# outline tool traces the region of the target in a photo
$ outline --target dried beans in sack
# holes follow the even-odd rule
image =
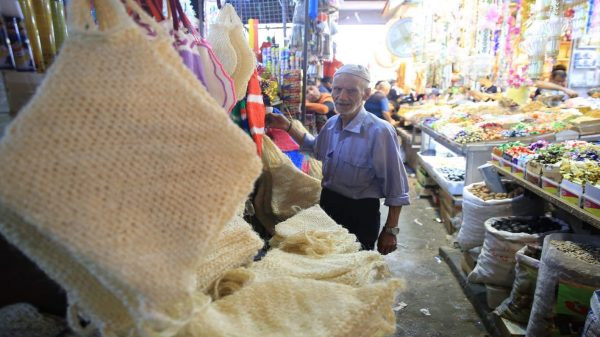
[[[579,317],[582,329],[587,311],[577,310],[573,311],[569,308],[586,308],[589,304],[588,300],[595,289],[600,288],[600,242],[597,236],[569,234],[551,234],[545,238],[533,305],[527,331],[527,337],[545,337],[550,336],[560,323],[565,321],[571,324]],[[589,292],[585,300],[579,300],[568,294],[582,293]],[[557,312],[557,308],[567,308],[572,315],[560,319],[565,313]],[[573,249],[579,245],[586,247],[588,252],[579,248]],[[595,249],[596,254],[589,254]]]
[[[560,232],[566,232],[569,228],[567,224],[558,219],[546,217],[504,217],[502,218],[490,218],[485,223],[486,230],[484,244],[474,269],[468,276],[468,281],[476,283],[482,283],[505,287],[512,287],[515,274],[515,255],[517,251],[527,244],[541,244],[545,236],[551,233]],[[530,225],[514,225],[510,229],[510,223],[528,224]],[[508,223],[505,228],[503,223]]]

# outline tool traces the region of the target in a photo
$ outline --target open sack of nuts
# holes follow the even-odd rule
[[[506,193],[497,193],[493,192],[482,182],[465,186],[463,193],[463,222],[457,238],[458,243],[463,251],[483,245],[486,230],[484,224],[489,218],[498,217],[528,215],[534,216],[541,215],[543,211],[543,206],[539,201],[524,196],[524,192],[523,188],[507,182],[504,182]]]

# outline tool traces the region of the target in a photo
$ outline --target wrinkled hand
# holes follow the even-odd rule
[[[280,129],[285,130],[287,130],[290,124],[290,122],[284,115],[271,113],[267,113],[265,117],[266,125],[267,127]]]
[[[571,98],[577,97],[578,95],[578,93],[572,90],[568,89],[566,89],[565,91],[565,95],[566,94]]]
[[[382,231],[379,236],[377,244],[377,248],[379,252],[383,255],[386,255],[396,250],[397,246],[397,240],[395,235],[387,233],[383,230]]]

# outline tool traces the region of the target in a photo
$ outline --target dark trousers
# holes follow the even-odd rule
[[[355,199],[348,198],[324,187],[321,192],[320,203],[321,208],[335,221],[347,229],[351,233],[356,235],[364,250],[373,250],[374,246],[379,234],[380,224],[380,202],[378,198]]]

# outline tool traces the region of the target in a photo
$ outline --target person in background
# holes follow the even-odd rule
[[[375,92],[371,95],[368,98],[365,102],[364,105],[365,110],[386,121],[390,123],[394,127],[398,125],[398,122],[392,119],[390,111],[390,104],[386,96],[390,93],[391,85],[386,81],[378,81],[375,86]]]
[[[332,80],[331,77],[326,76],[322,78],[320,82],[319,91],[322,93],[331,93],[332,84]]]
[[[320,131],[327,121],[327,120],[335,115],[335,107],[333,99],[330,93],[322,93],[314,82],[310,83],[307,85],[306,98],[306,111],[315,114],[315,120],[317,131]]]
[[[559,96],[565,94],[571,98],[578,96],[577,92],[567,88],[566,85],[567,74],[565,65],[554,65],[550,76],[549,81],[536,81],[534,85],[537,89],[534,94],[533,98],[538,99],[542,96]]]
[[[409,185],[405,169],[401,159],[398,138],[394,129],[390,124],[364,110],[363,102],[369,95],[370,91],[369,87],[370,75],[365,67],[357,65],[344,65],[334,75],[332,93],[338,114],[330,119],[318,135],[314,137],[306,132],[294,122],[280,115],[267,114],[267,126],[286,130],[298,144],[301,144],[301,150],[314,154],[315,158],[323,162],[323,175],[320,205],[326,213],[356,236],[365,250],[374,250],[376,240],[378,252],[387,254],[395,250],[397,246],[398,223],[402,206],[409,204]],[[380,198],[385,198],[385,204],[389,206],[389,212],[383,229],[380,233]]]

